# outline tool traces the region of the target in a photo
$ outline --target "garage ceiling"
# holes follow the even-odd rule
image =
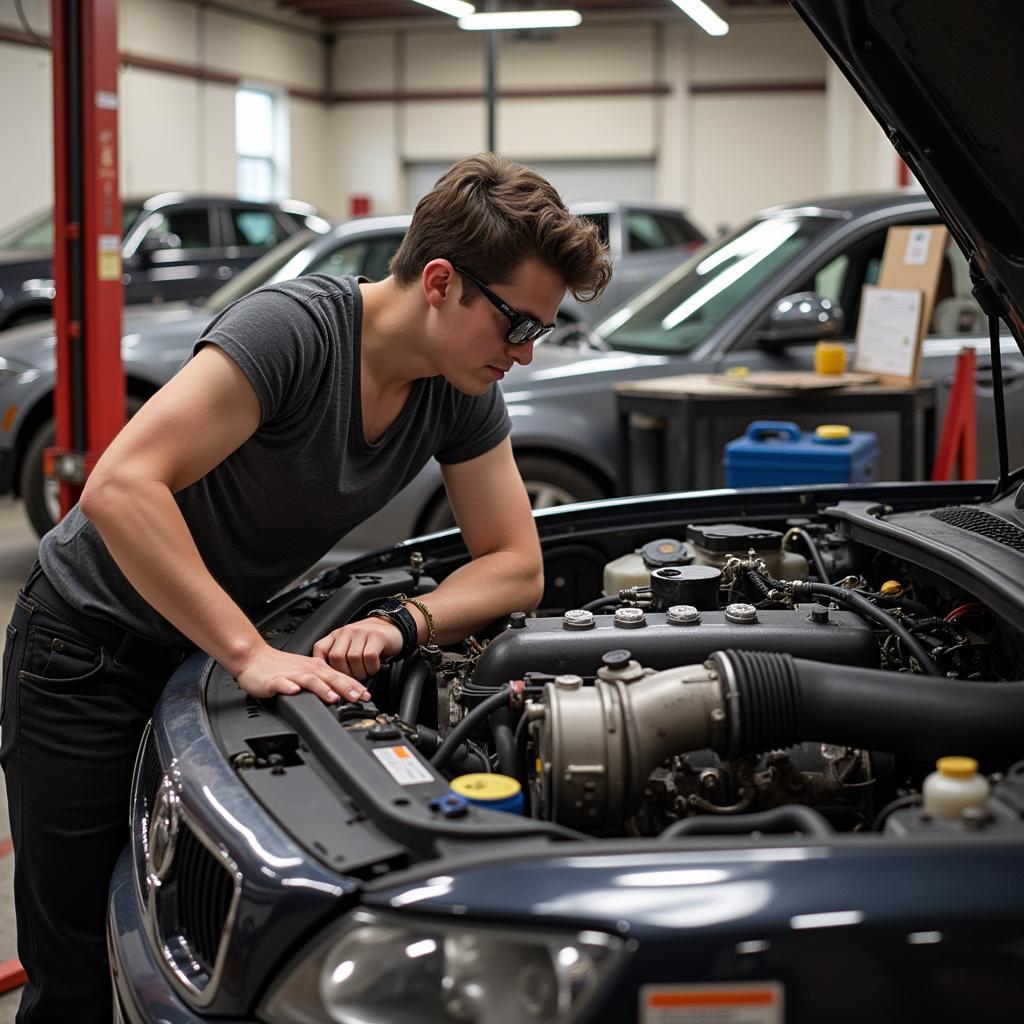
[[[451,19],[412,0],[278,0],[278,6],[295,13],[319,19],[326,23],[335,23],[358,19],[421,18],[434,20]],[[570,7],[584,13],[588,12],[621,11],[642,9],[646,11],[671,10],[681,13],[670,0],[563,0],[544,0],[544,2],[501,2],[497,5],[503,10],[522,10],[560,8]],[[765,7],[786,5],[787,0],[725,0],[726,6]],[[485,4],[477,0],[477,10],[485,10]]]

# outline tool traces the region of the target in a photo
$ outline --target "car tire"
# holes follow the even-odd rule
[[[591,476],[558,457],[529,455],[517,456],[516,460],[534,510],[548,508],[580,501],[600,499],[608,496],[606,492]],[[432,532],[455,526],[455,520],[443,492],[434,502],[423,522],[423,532]]]
[[[55,444],[55,424],[53,419],[48,419],[38,428],[26,447],[21,469],[20,484],[21,495],[30,524],[40,538],[55,525],[58,506],[57,485],[47,482],[43,472],[43,457],[45,450]],[[141,408],[143,401],[135,396],[127,396],[126,411],[129,419]]]

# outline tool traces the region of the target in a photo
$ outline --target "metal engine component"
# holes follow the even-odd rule
[[[531,722],[541,764],[537,804],[540,816],[571,827],[592,831],[614,830],[639,807],[652,770],[672,755],[723,743],[726,717],[724,701],[717,677],[704,665],[689,665],[631,681],[598,679],[593,687],[544,686],[544,716]]]
[[[473,683],[483,687],[499,687],[530,672],[593,676],[605,653],[626,645],[640,664],[659,671],[700,662],[715,650],[738,649],[783,652],[799,657],[871,668],[880,665],[879,647],[872,630],[856,613],[832,610],[826,623],[811,621],[809,604],[790,609],[756,611],[756,621],[732,621],[726,610],[701,611],[696,622],[687,614],[646,612],[646,624],[624,630],[610,614],[595,614],[589,628],[567,632],[562,616],[530,618],[522,628],[508,630],[496,637],[476,660]]]

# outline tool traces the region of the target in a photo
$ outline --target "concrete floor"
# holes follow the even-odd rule
[[[9,620],[17,592],[27,575],[36,555],[37,540],[26,519],[21,505],[8,499],[0,499],[0,625],[5,626]],[[13,857],[4,852],[10,835],[5,790],[0,786],[0,965],[16,958],[16,934],[12,895]],[[0,996],[0,1024],[13,1024],[20,996],[20,989]]]

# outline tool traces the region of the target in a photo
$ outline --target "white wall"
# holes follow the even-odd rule
[[[121,183],[122,194],[151,194],[167,190],[235,191],[234,86],[129,65],[119,72]],[[322,44],[312,35],[288,31],[199,7],[186,0],[120,0],[118,16],[119,47],[122,53],[237,75],[252,84],[320,90],[325,77]],[[0,42],[0,95],[18,96],[18,103],[0,103],[0,138],[19,141],[0,146],[0,227],[52,201],[52,86],[50,52],[33,47]],[[339,212],[340,192],[328,161],[328,111],[323,103],[284,96],[289,111],[291,164],[289,193],[334,213]],[[49,34],[48,0],[25,0],[24,9],[33,29]],[[0,24],[23,31],[12,0],[0,0]]]
[[[541,40],[500,39],[499,87],[541,89],[541,97],[505,97],[498,106],[498,150],[516,158],[552,166],[563,163],[577,176],[601,162],[653,167],[656,198],[685,205],[704,227],[736,222],[761,205],[836,192],[895,187],[898,163],[882,133],[799,20],[789,12],[734,11],[730,35],[714,40],[672,12],[592,16],[579,29],[558,31]],[[291,194],[345,216],[353,196],[369,196],[375,213],[406,209],[409,167],[450,161],[485,147],[485,105],[481,97],[325,103],[291,96],[287,100],[290,118]],[[131,66],[121,72],[122,190],[139,194],[174,188],[234,191],[234,86]],[[187,0],[120,0],[120,48],[125,53],[238,76],[248,83],[320,92],[324,84],[324,50],[314,34],[276,28]],[[410,23],[364,23],[338,33],[330,72],[338,94],[483,91],[485,70],[483,37],[436,22],[427,27]],[[52,187],[49,54],[36,48],[0,42],[0,93],[20,101],[0,105],[0,199],[0,225],[49,202]],[[665,85],[668,95],[546,96],[542,90]],[[48,0],[24,0],[25,11],[39,32],[48,32]],[[826,82],[823,92],[765,91],[764,83]],[[21,30],[12,0],[0,0],[0,24]],[[748,91],[695,93],[692,88],[745,85]],[[274,16],[273,3],[251,8]]]

